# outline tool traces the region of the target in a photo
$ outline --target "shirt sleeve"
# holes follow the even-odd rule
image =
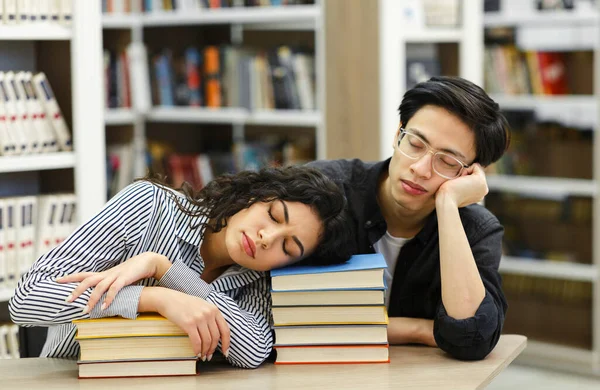
[[[476,243],[471,245],[473,254],[486,291],[485,296],[473,317],[458,320],[448,315],[442,302],[439,303],[437,314],[434,320],[434,337],[439,347],[456,358],[463,360],[481,360],[492,351],[500,337],[507,308],[507,303],[501,288],[501,279],[498,269],[502,252],[502,245],[503,229],[497,219],[493,218],[479,230],[484,232]]]
[[[268,358],[273,348],[274,340],[270,325],[271,302],[270,297],[270,283],[266,276],[241,287],[241,291],[235,299],[217,291],[211,286],[197,276],[199,275],[189,268],[182,261],[175,261],[159,282],[159,285],[201,298],[217,306],[228,324],[230,329],[230,346],[227,359],[232,365],[243,368],[256,368]],[[221,346],[220,341],[218,347],[220,351]]]
[[[142,286],[126,286],[116,296],[110,307],[104,311],[99,310],[103,299],[92,309],[90,314],[82,314],[93,288],[88,289],[72,303],[64,301],[78,283],[61,284],[54,281],[58,277],[81,272],[100,272],[113,267],[126,259],[129,249],[138,243],[151,220],[156,200],[156,187],[150,183],[141,181],[128,186],[109,201],[101,212],[80,227],[59,245],[39,258],[28,272],[21,277],[14,295],[9,302],[9,309],[12,321],[18,324],[28,326],[45,326],[68,323],[78,319],[119,315],[126,318],[136,318]]]

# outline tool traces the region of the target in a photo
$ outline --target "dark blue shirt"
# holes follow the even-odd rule
[[[488,355],[497,343],[500,336],[507,308],[507,303],[501,288],[501,279],[498,269],[502,251],[503,228],[496,217],[482,206],[476,204],[459,209],[460,217],[482,280],[486,290],[485,297],[473,317],[459,320],[451,317],[447,314],[441,299],[441,282],[439,258],[439,238],[436,211],[432,212],[421,231],[404,245],[400,251],[391,287],[389,309],[389,317],[405,317],[434,319],[434,337],[439,347],[458,359],[471,360],[481,359]],[[353,239],[347,243],[353,254],[374,253],[373,245],[385,234],[387,227],[377,201],[377,188],[382,173],[387,172],[390,160],[374,163],[367,163],[356,159],[352,160],[317,161],[308,164],[323,171],[343,189],[347,198]]]

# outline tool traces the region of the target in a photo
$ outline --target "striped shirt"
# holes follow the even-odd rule
[[[271,353],[274,340],[271,328],[270,283],[266,273],[252,270],[236,265],[230,267],[219,277],[209,284],[199,278],[205,266],[199,251],[207,217],[192,217],[183,213],[166,190],[144,180],[130,185],[109,201],[101,212],[74,232],[62,243],[38,259],[29,271],[23,275],[9,304],[10,315],[14,323],[26,326],[49,326],[48,335],[41,357],[78,357],[79,345],[74,339],[76,328],[71,322],[78,319],[117,316],[136,319],[139,300],[143,286],[162,286],[204,299],[218,307],[230,328],[231,341],[227,359],[234,366],[252,368],[259,366]],[[137,284],[124,287],[116,296],[112,304],[104,311],[100,310],[104,297],[93,307],[89,314],[82,313],[92,291],[92,287],[71,303],[64,301],[78,283],[60,284],[54,281],[57,277],[80,272],[100,272],[111,268],[132,257],[148,251],[165,255],[173,264],[159,281],[152,278],[141,280]],[[180,202],[189,209],[194,207],[178,193]]]

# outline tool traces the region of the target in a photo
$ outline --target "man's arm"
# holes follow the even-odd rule
[[[458,206],[453,198],[442,193],[438,196],[436,200],[439,235],[440,259],[441,289],[442,301],[448,315],[458,320],[473,317],[485,296],[485,289],[474,258],[469,242],[460,218]]]
[[[434,337],[439,347],[457,358],[467,360],[476,360],[484,358],[495,346],[500,336],[506,309],[506,302],[502,293],[498,268],[502,252],[502,244],[503,228],[495,217],[491,216],[484,221],[479,221],[475,231],[468,238],[459,213],[459,208],[473,204],[482,199],[487,193],[488,189],[482,168],[476,163],[470,171],[457,179],[446,182],[436,194],[436,206],[439,234],[441,290],[441,301],[438,306],[438,312],[434,320]]]

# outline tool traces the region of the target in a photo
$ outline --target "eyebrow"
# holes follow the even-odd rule
[[[437,150],[452,154],[456,156],[460,157],[464,160],[467,160],[466,156],[465,156],[461,153],[455,150],[446,148],[441,148],[443,149],[437,149]],[[422,138],[430,145],[431,145],[430,141],[427,138],[421,131],[415,128],[409,128],[410,131],[418,135]]]
[[[281,202],[283,206],[285,223],[289,225],[289,216],[288,209],[286,203],[282,200],[280,198],[280,202]],[[302,257],[304,253],[304,247],[300,240],[299,240],[297,236],[292,236],[292,238],[298,246],[300,248],[301,252],[300,257]]]

